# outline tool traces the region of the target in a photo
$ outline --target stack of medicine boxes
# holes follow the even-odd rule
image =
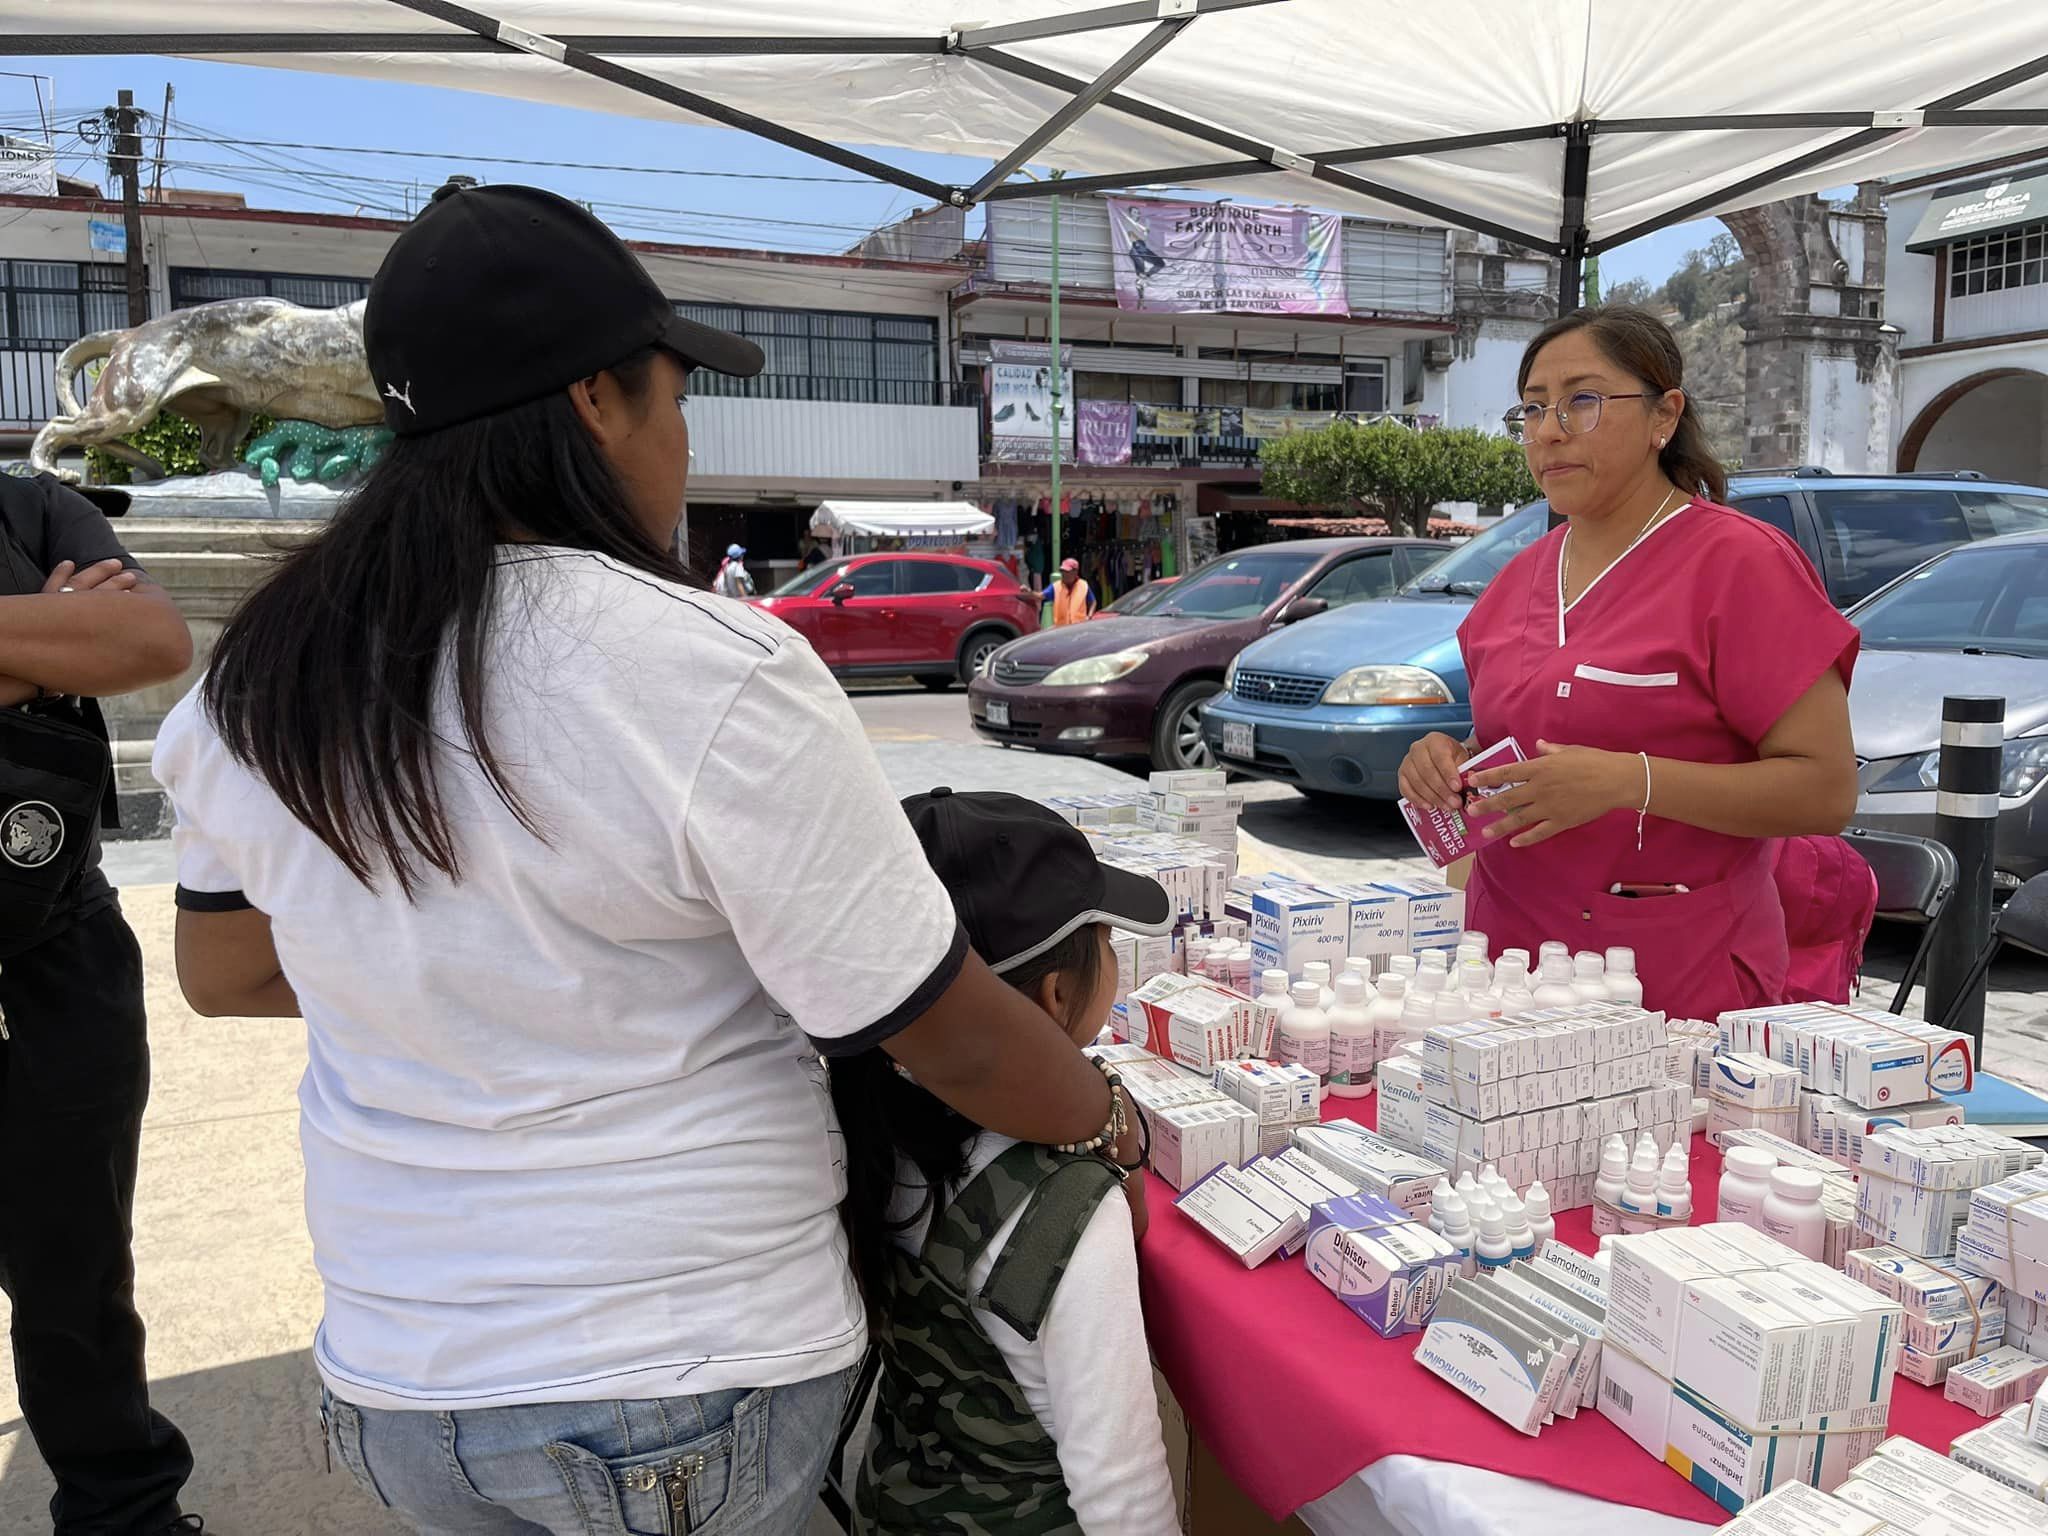
[[[1904,1313],[1904,1343],[1899,1374],[1927,1386],[1941,1386],[1952,1366],[1986,1353],[2001,1344],[2007,1315],[2005,1290],[1997,1282],[1962,1271],[1951,1262],[1934,1263],[1887,1244],[1848,1253],[1843,1268],[1849,1278],[1901,1305]]]
[[[1739,1122],[1774,1132],[1848,1166],[1859,1166],[1862,1137],[1881,1127],[1916,1128],[1962,1123],[1962,1112],[1940,1095],[1967,1090],[1973,1080],[1974,1056],[1969,1038],[1864,1005],[1782,1004],[1726,1013],[1719,1018],[1721,1051],[1741,1058],[1764,1057],[1798,1073],[1797,1113],[1777,1124],[1778,1106]]]
[[[1603,1141],[1622,1134],[1633,1144],[1643,1131],[1651,1133],[1661,1154],[1691,1129],[1691,1088],[1665,1081],[1666,1039],[1663,1015],[1613,1001],[1526,1012],[1509,1018],[1432,1026],[1424,1035],[1421,1069],[1422,1136],[1415,1146],[1401,1139],[1414,1130],[1409,1116],[1382,1111],[1383,1131],[1458,1176],[1491,1163],[1518,1189],[1540,1179],[1550,1193],[1553,1210],[1589,1206]]]
[[[1957,1436],[1951,1444],[1950,1458],[1999,1484],[2048,1505],[2048,1388],[2043,1389],[2031,1404],[2017,1404],[1990,1423]],[[2048,1507],[2043,1507],[2042,1519],[2048,1522]]]
[[[2048,1285],[2048,1167],[2041,1166],[2041,1153],[2016,1142],[2023,1166],[1976,1189],[1970,1199],[1966,1221],[1957,1236],[1957,1265],[1966,1271],[1993,1279],[2006,1288],[2008,1305],[2007,1342],[2037,1357],[2048,1358]]]
[[[1731,1512],[1791,1481],[1832,1489],[1884,1438],[1900,1345],[1902,1315],[1899,1305],[1747,1226],[1723,1223],[1616,1237],[1609,1246],[1611,1271],[1599,1408],[1640,1446],[1669,1465]]]
[[[1916,1536],[1920,1533],[1966,1533],[1970,1536],[2040,1536],[2043,1506],[1961,1460],[1948,1460],[1916,1441],[1895,1437],[1884,1441],[1830,1494],[1790,1483],[1744,1510],[1742,1516],[1722,1528],[1718,1536]]]

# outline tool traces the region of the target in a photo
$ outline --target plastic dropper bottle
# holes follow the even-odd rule
[[[1446,1209],[1448,1199],[1454,1192],[1453,1187],[1447,1177],[1438,1179],[1433,1189],[1428,1224],[1431,1231],[1440,1233],[1444,1230]]]
[[[1646,1156],[1654,1161],[1660,1159],[1662,1154],[1655,1137],[1648,1129],[1641,1132],[1635,1147],[1634,1156],[1637,1160]]]
[[[1639,1144],[1636,1155],[1630,1165],[1625,1188],[1619,1203],[1622,1211],[1621,1229],[1624,1234],[1651,1230],[1654,1226],[1659,1176],[1659,1162],[1652,1144],[1647,1150]]]
[[[1477,1236],[1473,1228],[1470,1201],[1455,1187],[1445,1200],[1442,1235],[1446,1241],[1458,1251],[1461,1261],[1461,1273],[1467,1276],[1473,1274],[1476,1266],[1473,1251]]]
[[[1563,954],[1545,957],[1541,963],[1541,978],[1533,993],[1534,1004],[1539,1008],[1552,1008],[1567,1007],[1580,1001],[1580,995],[1573,983],[1573,963]]]
[[[1611,997],[1604,979],[1604,961],[1600,955],[1592,952],[1581,952],[1573,958],[1573,984],[1581,1000],[1589,1002],[1606,1001]]]
[[[1689,1181],[1689,1162],[1686,1149],[1675,1142],[1662,1162],[1656,1198],[1656,1213],[1660,1218],[1689,1222],[1692,1214],[1692,1199]]]
[[[1477,1181],[1471,1171],[1468,1169],[1460,1174],[1454,1185],[1455,1190],[1471,1204],[1479,1192]]]
[[[1642,984],[1636,973],[1636,957],[1633,949],[1625,946],[1608,947],[1605,954],[1606,982],[1610,995],[1616,1000],[1641,1006],[1644,994]]]
[[[1318,987],[1320,1007],[1327,1011],[1335,1006],[1337,999],[1332,985],[1331,966],[1327,961],[1312,961],[1304,965],[1302,975],[1304,981],[1312,982]]]
[[[1522,1200],[1510,1190],[1502,1196],[1500,1201],[1513,1261],[1519,1261],[1533,1258],[1535,1251],[1535,1238]]]
[[[1499,1173],[1496,1164],[1486,1163],[1481,1168],[1478,1179],[1481,1192],[1498,1203],[1501,1193],[1510,1189],[1506,1181]]]
[[[1377,1050],[1376,1027],[1366,1005],[1367,985],[1362,977],[1348,972],[1336,981],[1337,1006],[1329,1011],[1329,1092],[1338,1097],[1352,1099],[1365,1097],[1373,1092]]]
[[[1367,1016],[1374,1032],[1374,1057],[1375,1063],[1392,1055],[1401,1038],[1400,1026],[1407,987],[1407,979],[1391,972],[1380,977],[1367,1010]]]
[[[1502,1208],[1495,1202],[1487,1200],[1479,1207],[1478,1226],[1478,1239],[1475,1252],[1478,1270],[1483,1272],[1504,1268],[1511,1260],[1512,1252]]]
[[[1600,1165],[1594,1187],[1595,1203],[1591,1220],[1594,1235],[1610,1235],[1620,1232],[1619,1207],[1625,1190],[1629,1164],[1629,1153],[1625,1140],[1618,1134],[1609,1137],[1602,1147]]]
[[[1547,1190],[1540,1179],[1533,1182],[1525,1194],[1524,1203],[1533,1238],[1534,1249],[1538,1254],[1555,1236],[1555,1222],[1551,1215],[1551,1201]]]
[[[1316,983],[1305,979],[1292,985],[1290,1007],[1281,1017],[1278,1034],[1278,1061],[1296,1063],[1317,1074],[1320,1084],[1327,1084],[1330,1065],[1330,1027],[1327,1016],[1320,1005],[1320,990]]]
[[[1278,1031],[1281,1018],[1291,1004],[1288,972],[1278,969],[1267,969],[1260,974],[1261,989],[1253,1004],[1252,1046],[1257,1057],[1268,1060],[1274,1059],[1278,1048]]]

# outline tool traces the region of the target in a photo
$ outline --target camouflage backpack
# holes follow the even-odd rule
[[[1052,1536],[1079,1532],[1055,1448],[975,1312],[988,1311],[1027,1339],[1035,1339],[1073,1249],[1103,1197],[1120,1186],[1115,1170],[1100,1159],[1020,1143],[1006,1150],[933,1216],[921,1253],[893,1252],[883,1326],[876,1339],[881,1362],[874,1437],[858,1483],[856,1530],[865,1533],[940,1532],[953,1536]],[[971,1291],[966,1278],[998,1230],[1019,1206],[1027,1207],[982,1288]]]

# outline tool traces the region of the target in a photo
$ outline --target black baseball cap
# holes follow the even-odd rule
[[[682,318],[623,241],[587,209],[548,191],[517,185],[445,185],[391,247],[371,284],[363,325],[369,367],[390,427],[402,436],[430,432],[541,398],[656,344],[692,365],[739,377],[755,376],[765,364],[761,349],[738,335]]]
[[[949,892],[972,947],[999,974],[1037,957],[1086,924],[1106,923],[1147,935],[1170,932],[1175,916],[1167,891],[1154,879],[1100,863],[1084,835],[1049,808],[1010,793],[964,792],[940,787],[902,802],[931,864]]]

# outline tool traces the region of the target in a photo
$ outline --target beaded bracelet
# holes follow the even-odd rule
[[[1058,1145],[1053,1149],[1063,1153],[1078,1154],[1091,1153],[1112,1145],[1124,1135],[1128,1128],[1123,1097],[1120,1092],[1121,1075],[1111,1064],[1089,1058],[1102,1073],[1110,1088],[1111,1100],[1111,1117],[1104,1130],[1085,1142]]]

